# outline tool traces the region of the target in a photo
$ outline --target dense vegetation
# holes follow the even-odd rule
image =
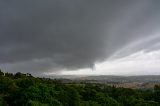
[[[118,88],[100,84],[64,84],[57,80],[53,80],[45,78],[36,78],[34,77],[30,74],[23,74],[19,72],[15,74],[9,73],[4,73],[0,71],[0,106],[160,106],[160,86],[156,84],[153,90],[136,90],[124,88]]]

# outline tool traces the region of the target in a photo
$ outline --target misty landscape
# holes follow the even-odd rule
[[[160,0],[75,0],[1,0],[0,3],[0,106],[160,106]]]

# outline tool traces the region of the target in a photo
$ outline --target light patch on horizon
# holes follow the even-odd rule
[[[87,68],[89,69],[83,69],[71,71],[63,71],[58,75],[155,75],[160,74],[160,55],[160,50],[155,51],[149,52],[141,51],[137,52],[126,57],[125,57],[118,59],[117,59],[106,61],[102,63],[97,63],[95,66],[96,69],[94,70]]]

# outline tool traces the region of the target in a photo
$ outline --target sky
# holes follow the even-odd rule
[[[0,3],[0,67],[2,71],[15,73],[17,72],[30,73],[34,75],[82,75],[160,75],[160,0],[81,0],[10,0],[1,0]]]

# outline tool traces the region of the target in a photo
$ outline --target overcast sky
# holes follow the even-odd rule
[[[19,72],[30,73],[34,75],[49,75],[53,74],[66,75],[100,75],[127,75],[160,74],[160,0],[1,0],[0,3],[0,68],[6,72]]]

